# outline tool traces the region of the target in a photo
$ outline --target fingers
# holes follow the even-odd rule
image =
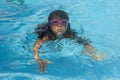
[[[102,59],[101,55],[97,54],[93,54],[95,55],[92,55],[92,57],[94,60],[101,61]]]
[[[45,60],[47,64],[53,64],[53,62],[48,60]]]
[[[44,60],[40,61],[38,61],[39,66],[39,70],[42,72],[47,72],[47,69],[46,68],[49,62],[48,62]]]
[[[54,62],[47,60],[38,59],[37,61],[39,70],[42,72],[47,72],[47,69],[46,68],[48,64],[52,64]]]
[[[43,66],[45,65],[41,63],[40,62],[38,67],[41,72],[44,72],[46,67]]]

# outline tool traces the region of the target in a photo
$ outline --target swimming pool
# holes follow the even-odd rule
[[[35,0],[1,0],[0,5],[0,80],[120,80],[120,61],[119,63],[120,57],[120,45],[119,47],[120,40],[120,36],[119,38],[120,32],[119,33],[120,28],[120,4],[120,0],[73,0],[75,1],[70,0],[66,1],[62,0],[56,1],[58,0],[39,0],[41,1]],[[81,51],[84,48],[80,45],[79,45],[73,41],[67,40],[69,39],[64,39],[60,41],[57,40],[53,42],[48,42],[44,44],[41,50],[41,54],[40,56],[45,59],[47,59],[53,61],[53,64],[48,65],[48,73],[42,74],[38,71],[36,62],[35,61],[33,57],[32,47],[37,37],[33,32],[38,23],[43,23],[41,22],[47,21],[48,14],[55,9],[60,9],[65,10],[69,13],[70,19],[71,27],[77,31],[79,36],[84,36],[91,40],[93,44],[100,53],[106,52],[108,55],[108,59],[101,61],[96,62],[92,60],[88,57],[82,54]]]

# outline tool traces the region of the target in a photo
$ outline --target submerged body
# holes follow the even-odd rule
[[[60,39],[67,38],[74,39],[79,43],[83,45],[86,49],[87,51],[88,49],[90,53],[86,53],[84,50],[84,53],[89,56],[90,56],[96,60],[100,60],[103,58],[98,54],[97,54],[94,48],[90,43],[89,41],[83,38],[77,36],[75,31],[73,31],[70,27],[69,18],[67,13],[61,10],[55,10],[57,11],[53,11],[49,16],[48,19],[48,23],[43,24],[39,25],[35,32],[36,33],[38,34],[38,39],[35,43],[33,48],[34,52],[34,56],[39,65],[39,68],[41,72],[45,72],[46,70],[46,68],[47,64],[51,63],[50,61],[39,59],[39,52],[38,52],[40,47],[47,41],[51,40]]]

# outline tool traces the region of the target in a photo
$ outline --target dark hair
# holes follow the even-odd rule
[[[41,39],[45,36],[48,35],[49,39],[52,40],[56,38],[55,34],[52,32],[49,22],[50,21],[56,17],[63,19],[65,19],[69,21],[69,18],[67,12],[60,10],[56,10],[52,12],[51,12],[48,18],[48,23],[39,24],[37,28],[35,29],[35,33],[39,34],[38,35],[38,38]],[[64,35],[65,38],[74,38],[76,36],[76,32],[73,30],[71,30],[70,25],[70,23],[68,23],[67,29]]]
[[[59,18],[68,20],[69,21],[68,13],[64,11],[60,10],[54,10],[56,11],[51,12],[48,18],[48,22],[52,20],[52,18],[53,20],[55,16],[59,17]]]

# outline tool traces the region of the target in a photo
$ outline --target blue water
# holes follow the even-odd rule
[[[65,0],[29,0],[0,0],[0,80],[120,80],[120,61],[119,63],[120,57],[120,36],[119,38],[120,32],[120,0]],[[37,64],[34,59],[32,49],[34,43],[38,36],[33,33],[33,32],[38,23],[41,23],[47,21],[47,18],[50,12],[57,9],[59,9],[67,11],[70,17],[70,19],[71,27],[77,31],[78,32],[78,36],[82,36],[86,37],[92,41],[92,45],[97,49],[98,53],[102,54],[103,52],[107,53],[108,57],[108,58],[102,61],[95,61],[88,57],[82,54],[81,50],[83,49],[83,46],[79,45],[73,40],[64,39],[60,41],[56,40],[57,41],[46,42],[41,49],[41,53],[40,57],[44,59],[47,59],[53,61],[53,64],[48,65],[47,70],[48,68],[48,73],[43,74],[39,72]]]

